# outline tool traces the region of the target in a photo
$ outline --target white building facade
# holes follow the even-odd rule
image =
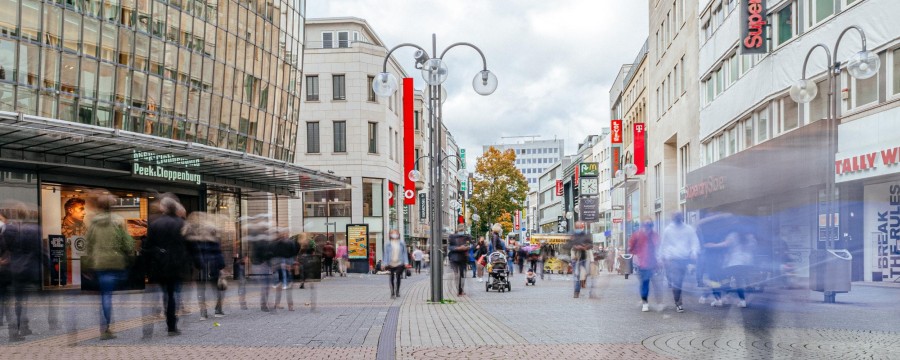
[[[564,140],[560,139],[544,140],[535,140],[533,139],[511,144],[483,145],[483,152],[486,152],[488,148],[493,147],[502,152],[508,149],[514,150],[516,155],[515,167],[520,170],[527,180],[530,189],[539,189],[539,179],[542,173],[553,164],[559,161],[563,158],[564,144]]]

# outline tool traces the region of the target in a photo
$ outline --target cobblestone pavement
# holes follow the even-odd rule
[[[229,290],[224,317],[199,320],[194,290],[186,289],[183,296],[188,313],[180,317],[181,336],[166,337],[161,317],[142,311],[147,301],[139,292],[114,295],[116,339],[99,341],[97,295],[74,293],[35,297],[29,309],[33,333],[25,341],[10,344],[0,331],[0,359],[134,359],[209,358],[232,359],[257,358],[362,359],[510,358],[539,359],[562,357],[573,359],[662,359],[669,358],[702,359],[734,358],[819,359],[845,358],[900,359],[900,311],[896,305],[900,289],[855,285],[851,293],[838,295],[838,304],[822,304],[820,293],[797,290],[748,294],[750,308],[742,309],[729,305],[717,309],[696,301],[703,289],[689,288],[685,297],[686,313],[675,313],[669,291],[664,287],[656,290],[667,307],[646,313],[641,312],[637,292],[638,279],[602,274],[577,299],[572,296],[572,281],[558,274],[525,288],[523,275],[512,276],[512,292],[484,292],[484,284],[468,278],[465,297],[450,293],[451,281],[445,281],[445,296],[452,304],[431,304],[429,276],[424,273],[403,281],[402,299],[390,299],[387,276],[356,274],[346,278],[330,278],[301,290],[293,289],[295,312],[282,309],[267,313],[259,311],[259,284],[249,284],[247,311],[239,308],[235,285]],[[156,331],[150,339],[142,339],[143,325],[152,324]],[[50,309],[57,309],[58,329],[49,327]]]

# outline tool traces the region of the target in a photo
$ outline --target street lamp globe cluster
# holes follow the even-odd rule
[[[441,156],[442,147],[439,133],[442,119],[442,105],[447,96],[441,85],[445,82],[449,74],[449,69],[443,59],[449,49],[459,46],[467,46],[477,51],[482,58],[483,68],[474,77],[472,83],[475,92],[484,96],[492,94],[498,87],[498,79],[487,67],[486,60],[481,50],[473,44],[460,42],[449,45],[439,56],[433,57],[423,48],[415,44],[405,43],[397,45],[386,54],[382,72],[376,75],[372,83],[373,92],[380,97],[390,97],[398,90],[398,78],[387,71],[387,62],[394,51],[402,47],[412,47],[416,49],[413,56],[416,68],[420,70],[423,78],[428,86],[425,92],[429,111],[430,135],[431,142],[429,155],[424,155],[415,160],[417,165],[420,158],[430,157],[430,172],[429,196],[432,200],[430,208],[431,252],[434,259],[441,259],[445,255],[442,250],[442,216],[443,188],[441,164],[450,157],[460,158],[457,154],[449,154]],[[443,294],[442,282],[444,269],[438,265],[431,272],[431,302],[442,302]],[[420,170],[411,170],[406,177],[415,182],[422,181],[424,177]],[[452,197],[447,206],[454,210],[461,208],[462,204]],[[460,180],[464,180],[468,175],[465,169],[460,169],[454,175]],[[432,35],[432,54],[437,55],[436,36]],[[434,264],[441,264],[439,260]]]

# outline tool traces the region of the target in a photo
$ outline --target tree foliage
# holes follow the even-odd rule
[[[512,215],[516,210],[523,209],[528,190],[527,180],[521,172],[514,167],[516,156],[514,150],[500,151],[491,146],[482,156],[477,159],[474,180],[472,186],[473,194],[467,205],[471,214],[478,214],[481,220],[473,222],[473,233],[479,234],[487,232],[493,223],[500,223],[503,227],[505,233],[512,230]]]

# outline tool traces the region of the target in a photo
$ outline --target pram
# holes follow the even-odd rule
[[[502,292],[507,291],[511,291],[510,281],[508,280],[509,272],[507,261],[507,257],[503,252],[496,251],[488,255],[488,268],[489,278],[486,284],[486,292],[488,292],[492,289]]]

